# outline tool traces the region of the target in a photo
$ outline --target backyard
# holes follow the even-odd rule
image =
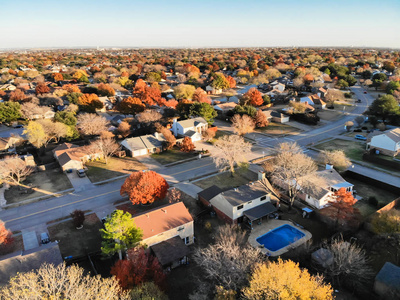
[[[232,177],[230,172],[218,173],[219,174],[197,181],[195,181],[192,183],[204,189],[206,189],[213,185],[217,186],[223,190],[228,190],[248,183],[251,181],[255,181],[259,178],[257,174],[247,169],[237,168],[234,176]]]
[[[102,223],[94,212],[93,214],[86,215],[83,228],[78,230],[74,227],[72,219],[55,225],[53,225],[48,227],[49,234],[52,241],[58,240],[59,244],[60,250],[62,257],[70,256],[75,257],[85,256],[89,253],[98,252],[101,246],[101,235],[99,230],[102,228]]]
[[[315,145],[314,147],[320,150],[330,150],[328,151],[337,150],[343,150],[348,158],[351,160],[360,161],[362,161],[362,156],[365,151],[365,144],[361,142],[341,139],[334,139]]]
[[[13,204],[17,203],[38,197],[48,195],[66,190],[72,188],[72,186],[67,176],[63,173],[58,169],[53,169],[34,173],[28,176],[22,183],[25,186],[12,186],[7,190],[5,190],[5,198],[8,204]]]
[[[174,163],[180,161],[187,159],[194,158],[198,156],[198,153],[195,151],[187,153],[188,152],[183,152],[176,148],[169,150],[157,154],[157,153],[152,154],[151,157],[159,163],[163,165]]]
[[[285,135],[292,134],[297,134],[301,132],[301,130],[297,128],[291,126],[287,124],[281,123],[270,122],[268,126],[262,128],[258,128],[254,131],[275,136]]]
[[[90,180],[94,183],[99,182],[110,179],[137,171],[147,169],[147,167],[134,158],[126,157],[122,158],[112,157],[108,159],[108,165],[103,160],[88,162],[85,164],[88,169],[86,172],[86,174]]]

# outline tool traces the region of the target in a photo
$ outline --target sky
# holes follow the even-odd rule
[[[239,1],[211,0],[196,1],[192,0],[157,0],[147,1],[125,0],[70,0],[66,1],[58,0],[0,0],[0,48],[83,47],[253,47],[305,47],[309,46],[334,47],[379,47],[400,48],[400,0],[318,0],[243,0]]]

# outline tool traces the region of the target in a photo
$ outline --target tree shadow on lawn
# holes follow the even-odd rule
[[[101,235],[99,230],[103,227],[102,223],[95,213],[85,216],[85,220],[83,228],[79,230],[74,227],[72,219],[49,227],[48,228],[49,234],[52,241],[58,240],[61,254],[63,258],[68,256],[77,257],[84,256],[89,253],[98,252],[101,248]]]

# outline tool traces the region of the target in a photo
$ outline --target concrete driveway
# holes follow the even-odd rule
[[[76,172],[75,170],[71,173],[67,173],[67,175],[76,192],[91,188],[95,187],[94,186],[87,176],[83,177],[79,177]]]

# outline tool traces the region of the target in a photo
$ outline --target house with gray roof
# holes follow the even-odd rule
[[[192,118],[185,120],[179,121],[178,123],[177,118],[174,118],[171,130],[176,137],[181,136],[189,136],[193,142],[202,140],[202,133],[206,131],[208,128],[208,124],[206,120],[204,118],[200,117],[195,117],[197,118]]]
[[[121,146],[126,150],[127,154],[132,157],[146,155],[150,153],[154,153],[158,151],[162,151],[165,140],[166,141],[163,135],[157,132],[152,135],[147,135],[136,137],[126,139],[121,142]]]
[[[389,262],[386,262],[375,278],[374,287],[374,291],[383,299],[400,299],[400,267],[393,264]]]
[[[367,149],[373,149],[377,150],[381,153],[386,155],[395,156],[400,153],[400,128],[396,128],[387,130],[379,134],[372,136],[370,141],[367,145]]]

